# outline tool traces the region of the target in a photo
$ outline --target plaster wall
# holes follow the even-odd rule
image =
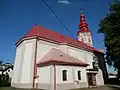
[[[37,62],[40,61],[41,58],[43,57],[53,48],[59,49],[59,45],[52,43],[40,40],[38,41],[37,52]]]
[[[14,66],[13,73],[12,83],[11,85],[12,87],[23,88],[32,88],[33,73],[34,61],[33,63],[34,59],[34,57],[35,51],[34,53],[35,49],[35,39],[30,39],[32,40],[27,40],[22,42],[17,48],[16,50],[16,54]]]
[[[37,88],[49,90],[53,90],[54,88],[54,66],[52,65],[48,66],[40,67],[38,69],[38,73],[37,73],[39,77],[37,78],[37,82],[35,83],[38,83],[38,87]]]
[[[35,48],[35,44],[36,40],[34,38],[33,40],[29,40],[25,41],[25,45],[24,56],[23,60],[22,73],[20,81],[21,79],[21,83],[32,83],[33,77],[33,72],[34,62]]]
[[[80,82],[87,82],[86,75],[86,67],[82,67],[72,66],[68,66],[56,65],[56,74],[57,78],[56,76],[57,83],[72,83],[76,81],[77,79],[78,81],[78,76],[77,72],[80,71],[81,71],[81,78]],[[63,81],[62,78],[62,72],[63,70],[67,70],[67,81]]]
[[[22,53],[24,46],[23,42],[22,44],[19,45],[16,49],[16,54],[14,64],[13,72],[12,83],[19,83],[18,79],[20,78],[18,78],[19,76],[20,63],[23,61],[21,61],[21,57],[23,54]]]
[[[72,47],[68,46],[68,55],[70,55],[82,61],[85,61],[85,54],[84,50],[79,49]]]
[[[86,76],[87,78],[86,73],[86,67],[82,67],[72,66],[68,66],[56,65],[56,78],[57,90],[62,90],[60,89],[64,90],[69,89],[79,88],[88,87],[87,79]],[[63,81],[62,71],[64,70],[67,70],[67,81]],[[81,80],[78,80],[78,71],[81,71]]]
[[[104,83],[102,71],[100,68],[97,75],[96,73],[96,82],[98,86],[103,85],[104,85]]]

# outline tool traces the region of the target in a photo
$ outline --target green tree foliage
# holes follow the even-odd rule
[[[100,21],[100,25],[99,23],[100,29],[99,28],[98,33],[103,33],[104,35],[104,41],[107,53],[106,51],[106,60],[108,64],[108,65],[113,66],[117,69],[119,78],[120,76],[120,0],[117,0],[113,2],[110,6],[109,12],[104,19]]]
[[[3,63],[1,59],[0,61],[0,65]]]

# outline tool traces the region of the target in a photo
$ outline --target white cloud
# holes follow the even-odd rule
[[[69,4],[71,3],[67,0],[58,0],[58,3]]]

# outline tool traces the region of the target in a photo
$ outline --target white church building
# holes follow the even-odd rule
[[[104,63],[104,59],[100,59],[99,56],[103,56],[101,57],[104,58],[104,52],[93,47],[92,38],[92,34],[88,27],[88,24],[86,23],[84,14],[82,13],[80,16],[80,20],[79,29],[77,34],[78,38],[77,40],[66,36],[48,29],[42,27],[38,25],[36,25],[23,37],[16,43],[16,55],[14,65],[12,82],[11,86],[13,87],[20,88],[35,88],[49,90],[63,90],[88,87],[93,86],[105,85],[104,84],[103,72],[105,72],[101,66],[104,67],[104,64],[102,64],[100,60],[103,60]]]

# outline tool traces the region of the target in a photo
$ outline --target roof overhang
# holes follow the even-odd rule
[[[48,42],[53,43],[59,45],[66,45],[80,49],[85,50],[91,52],[95,52],[102,53],[102,54],[104,53],[97,50],[91,50],[87,48],[81,47],[79,46],[66,41],[67,42],[62,42],[62,43],[58,41],[52,40],[51,39],[40,36],[34,35],[35,36],[23,37],[18,41],[17,42],[17,43],[15,44],[17,48],[23,41],[32,39],[36,39]]]
[[[88,69],[86,70],[88,74],[89,73],[98,73],[98,69],[96,68],[92,68],[94,69]]]
[[[53,61],[51,60],[52,61],[42,63],[38,63],[37,66],[40,67],[50,65],[63,65],[70,66],[74,66],[87,67],[89,64],[76,63],[64,62]]]

